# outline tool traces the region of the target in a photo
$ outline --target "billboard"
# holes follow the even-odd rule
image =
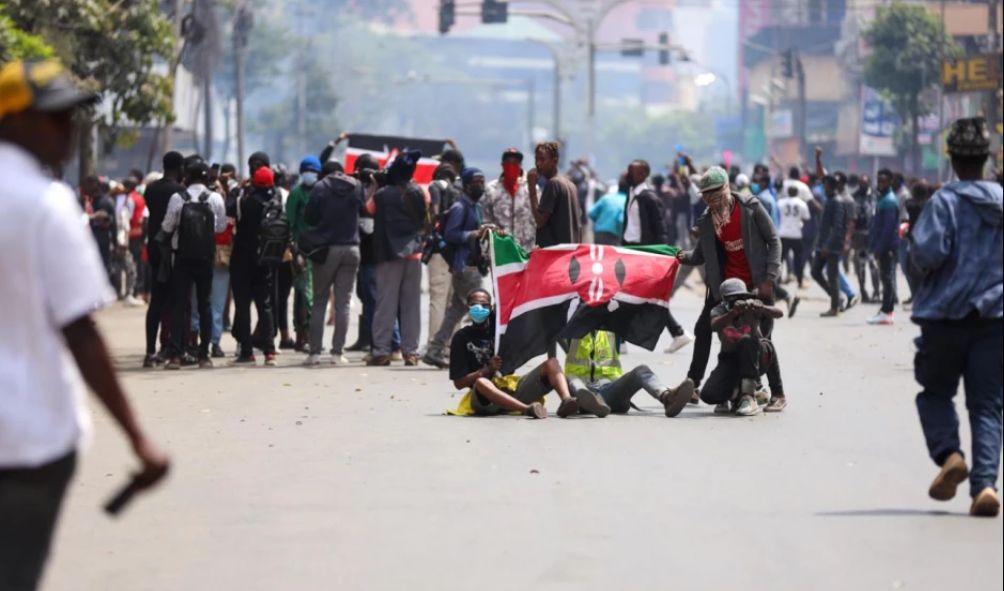
[[[859,135],[859,150],[860,155],[879,156],[893,156],[897,154],[895,143],[895,134],[899,125],[899,118],[890,104],[873,89],[869,87],[862,86],[861,95],[861,119]]]
[[[995,90],[1000,86],[1002,57],[1001,53],[976,55],[954,60],[945,60],[942,64],[942,86],[945,93],[952,93],[991,91]]]

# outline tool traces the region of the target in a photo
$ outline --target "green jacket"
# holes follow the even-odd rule
[[[309,225],[305,223],[304,214],[305,210],[310,197],[310,190],[302,184],[298,184],[290,193],[287,199],[286,206],[286,217],[290,227],[291,237],[294,242],[298,241],[303,232],[309,229]]]

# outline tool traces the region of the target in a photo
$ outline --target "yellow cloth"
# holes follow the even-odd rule
[[[477,414],[474,410],[472,406],[473,389],[469,389],[464,395],[455,409],[447,409],[446,414],[453,416],[473,416]],[[491,380],[494,385],[507,393],[512,394],[516,391],[520,377],[514,373],[506,376],[496,376]],[[519,412],[513,411],[508,414],[520,415]]]

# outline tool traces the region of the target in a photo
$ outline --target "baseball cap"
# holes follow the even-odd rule
[[[15,60],[0,68],[0,118],[30,109],[46,112],[56,112],[65,111],[82,105],[95,103],[100,99],[98,94],[79,88],[61,64],[55,60]]]
[[[514,147],[510,147],[503,151],[502,156],[503,161],[508,158],[514,158],[518,160],[518,162],[522,163],[524,159],[524,155],[521,151]]]
[[[722,168],[717,166],[713,166],[706,171],[700,178],[698,183],[698,187],[701,192],[706,192],[719,189],[729,183],[729,177],[727,172]]]
[[[322,168],[320,161],[316,156],[308,156],[303,158],[299,166],[299,172],[302,173],[306,171],[320,172]]]

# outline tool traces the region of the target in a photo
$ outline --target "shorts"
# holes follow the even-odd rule
[[[545,381],[542,364],[516,380],[514,375],[493,378],[493,383],[502,390],[508,393],[521,402],[529,404],[542,398],[553,389],[549,382]],[[493,403],[472,389],[471,407],[479,415],[496,415],[510,411]],[[511,385],[515,381],[515,388]]]

